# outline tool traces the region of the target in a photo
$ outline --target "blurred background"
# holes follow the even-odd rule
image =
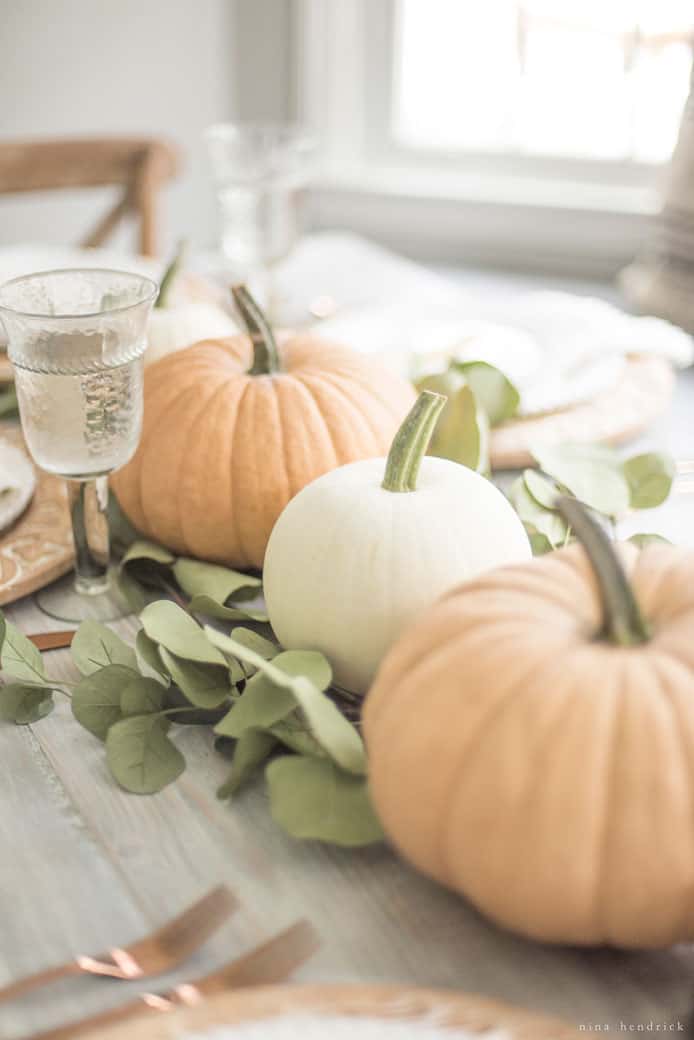
[[[412,257],[436,263],[491,266],[592,278],[612,277],[644,244],[657,213],[690,82],[692,6],[687,0],[338,0],[53,0],[0,0],[3,30],[0,39],[0,140],[121,135],[153,136],[171,141],[182,151],[182,170],[160,199],[163,251],[184,234],[199,248],[212,247],[220,238],[219,215],[202,131],[211,124],[232,120],[301,121],[316,130],[320,144],[305,205],[308,227],[353,230]],[[113,191],[100,188],[89,194],[14,194],[0,198],[0,244],[70,242],[100,214]]]

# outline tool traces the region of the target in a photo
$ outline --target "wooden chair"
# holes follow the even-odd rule
[[[100,246],[123,219],[132,215],[139,221],[138,245],[140,253],[147,256],[156,256],[156,201],[158,192],[166,181],[173,177],[179,167],[179,153],[170,143],[154,139],[111,139],[32,141],[0,141],[0,194],[110,186],[122,186],[122,195],[113,207],[79,244],[86,247]]]

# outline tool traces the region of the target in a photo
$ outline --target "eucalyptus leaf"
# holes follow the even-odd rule
[[[1,656],[2,668],[11,675],[19,679],[42,683],[46,683],[44,664],[39,650],[29,639],[20,632],[12,622],[6,620]]]
[[[236,701],[229,712],[215,728],[215,732],[228,737],[239,738],[249,729],[268,729],[296,709],[297,700],[292,689],[278,684],[264,672],[259,671],[249,680],[242,695]],[[331,669],[321,653],[299,651],[283,651],[274,658],[273,665],[289,676],[298,677],[303,675],[311,680],[320,689],[327,687],[331,679]]]
[[[623,472],[629,487],[631,507],[635,509],[645,509],[657,507],[665,501],[670,493],[675,475],[675,465],[672,457],[663,453],[645,453],[627,459],[623,465]]]
[[[120,709],[123,716],[157,713],[163,709],[167,690],[155,679],[137,675],[123,689],[120,700]]]
[[[668,539],[656,533],[643,533],[639,532],[630,536],[627,540],[635,545],[639,548],[644,548],[652,544],[661,544],[672,545],[673,543]]]
[[[18,417],[19,413],[17,396],[14,384],[9,384],[0,391],[0,418],[4,419]]]
[[[568,530],[566,523],[559,514],[550,510],[539,504],[535,498],[530,494],[523,476],[516,479],[509,489],[509,498],[520,518],[529,531],[545,538],[551,547],[555,548],[564,544]]]
[[[556,509],[556,501],[561,492],[556,483],[551,479],[533,469],[527,469],[523,471],[523,480],[527,490],[537,504],[547,509],[552,510]]]
[[[530,543],[533,556],[539,556],[544,555],[550,552],[555,548],[549,541],[546,536],[535,530],[526,524],[526,530]]]
[[[160,646],[159,651],[163,663],[173,680],[190,703],[199,708],[207,710],[217,708],[231,696],[231,684],[224,660],[221,665],[208,665],[177,657],[164,646]]]
[[[126,687],[135,679],[141,678],[135,671],[123,665],[114,664],[103,668],[99,671],[83,678],[73,691],[71,702],[73,715],[80,724],[100,740],[104,740],[111,726],[121,718],[121,696]]]
[[[277,744],[276,738],[271,734],[263,731],[250,729],[236,742],[230,775],[217,791],[217,797],[221,799],[229,799],[245,783],[250,779],[260,766],[268,757]]]
[[[630,490],[619,459],[613,450],[603,445],[587,444],[545,444],[534,447],[532,453],[543,470],[562,484],[576,497],[597,511],[609,516],[616,516],[626,511],[630,503]]]
[[[115,553],[119,556],[123,555],[132,543],[141,538],[140,534],[127,517],[120,506],[115,494],[109,494],[107,508],[108,527],[111,545]]]
[[[307,723],[298,709],[297,709],[273,725],[270,731],[284,746],[301,755],[310,755],[316,757],[325,758],[329,757],[327,753],[307,727]]]
[[[35,723],[51,712],[54,706],[52,693],[49,689],[16,683],[0,685],[0,719],[22,725]]]
[[[210,641],[206,635],[207,629],[203,630],[180,606],[168,600],[161,600],[150,604],[141,612],[140,619],[148,637],[178,657],[191,661],[206,664],[227,665],[224,656]]]
[[[430,443],[429,454],[453,460],[479,472],[486,472],[489,467],[489,425],[484,411],[479,407],[473,391],[464,378],[451,372],[443,376],[428,376],[418,382],[417,390],[428,389],[447,395],[448,400],[440,416]]]
[[[268,615],[264,610],[244,609],[237,606],[228,606],[219,603],[210,596],[203,594],[193,595],[189,605],[189,610],[195,614],[201,614],[221,620],[229,620],[233,621],[246,620],[264,623],[268,621]]]
[[[253,630],[242,626],[237,626],[231,630],[231,638],[246,648],[252,650],[265,660],[271,660],[280,652],[280,648],[276,643]],[[254,666],[246,662],[242,665],[244,676],[252,675],[256,670]]]
[[[167,736],[169,725],[167,719],[154,715],[143,715],[124,718],[110,727],[106,740],[106,750],[107,762],[112,774],[121,787],[133,793],[148,794],[158,792],[176,779],[185,770],[185,760],[180,751]]]
[[[137,634],[135,645],[135,654],[139,670],[144,676],[155,679],[167,688],[170,684],[170,677],[162,661],[157,644],[148,637],[144,629],[140,629]]]
[[[110,629],[94,620],[85,620],[77,629],[71,645],[71,652],[75,665],[83,675],[88,675],[110,664],[121,664],[133,669],[137,668],[136,653]]]
[[[290,755],[275,759],[266,769],[271,811],[274,820],[293,837],[323,841],[347,847],[356,847],[382,841],[384,834],[370,801],[366,779],[344,772],[327,759]]]
[[[145,539],[139,539],[131,544],[121,561],[122,567],[134,561],[139,561],[144,560],[166,566],[172,566],[177,558],[168,550],[157,544]]]
[[[0,612],[0,658],[1,656],[6,634],[7,622],[1,610]]]
[[[494,427],[511,418],[516,414],[520,401],[519,392],[509,378],[499,369],[484,361],[451,361],[451,367],[463,375],[474,393],[477,403],[486,413],[490,426]]]
[[[323,693],[313,681],[304,674],[293,676],[276,666],[275,661],[267,661],[232,638],[206,626],[205,631],[213,644],[225,652],[253,666],[275,684],[290,691],[301,709],[310,731],[322,748],[343,768],[354,773],[361,774],[366,772],[366,758],[362,740],[356,730],[342,714],[332,700]],[[305,669],[321,678],[318,668],[325,676],[327,663],[319,666],[316,662],[316,657],[322,657],[314,652],[294,651],[288,652],[302,656]]]
[[[132,574],[124,569],[119,569],[116,573],[115,578],[118,590],[126,601],[134,614],[139,614],[148,603],[152,602],[153,597],[150,588],[145,586]]]
[[[173,573],[180,587],[189,597],[206,595],[219,605],[223,605],[231,598],[246,598],[258,595],[262,587],[261,579],[217,564],[208,563],[193,559],[182,557],[177,559],[173,567]]]

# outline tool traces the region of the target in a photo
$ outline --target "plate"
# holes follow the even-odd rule
[[[476,996],[450,991],[388,986],[322,985],[258,987],[225,993],[209,1000],[199,1006],[154,1018],[150,1016],[107,1030],[99,1029],[98,1040],[206,1040],[227,1035],[220,1027],[269,1021],[280,1016],[300,1016],[347,1017],[355,1019],[354,1040],[359,1040],[358,1019],[364,1019],[437,1026],[443,1040],[449,1031],[452,1040],[462,1031],[483,1036],[493,1029],[501,1032],[489,1035],[489,1040],[577,1040],[582,1034],[562,1021]],[[417,1032],[411,1030],[411,1040],[416,1040]],[[234,1030],[229,1028],[229,1038],[234,1037]],[[90,1040],[97,1040],[97,1034],[91,1033]],[[324,1036],[331,1036],[328,1026]]]
[[[65,481],[60,478],[46,473],[34,467],[36,475],[36,490],[28,507],[20,517],[0,538],[0,605],[5,605],[43,587],[69,571],[73,565],[74,553]],[[0,439],[20,448],[28,457],[19,426],[7,423],[0,423]]]
[[[491,431],[490,456],[493,469],[512,469],[535,465],[530,448],[538,443],[591,442],[618,444],[634,439],[667,411],[674,387],[674,372],[669,362],[657,357],[637,356],[629,357],[618,385],[597,395],[594,400],[538,416],[515,419]]]

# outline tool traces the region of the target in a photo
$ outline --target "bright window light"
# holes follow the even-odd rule
[[[693,0],[483,0],[398,0],[395,27],[395,80],[393,98],[393,134],[399,144],[418,149],[509,153],[607,160],[665,161],[671,154],[688,89],[692,63]]]

